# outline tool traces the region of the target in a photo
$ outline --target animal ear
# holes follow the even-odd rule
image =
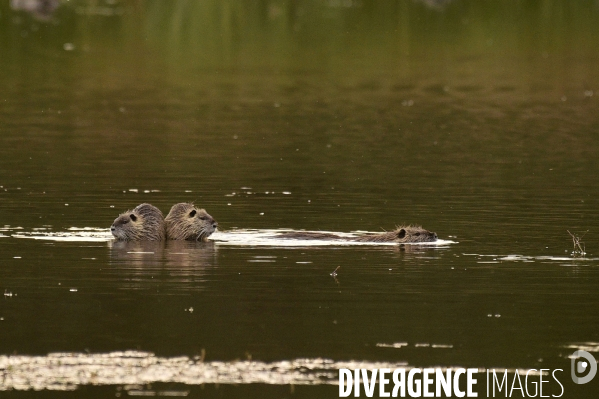
[[[406,233],[406,230],[402,228],[403,229],[400,229],[397,233],[397,237],[401,239],[405,237]]]
[[[137,216],[136,218],[135,214],[130,214],[130,218],[132,221],[136,221],[137,220]]]
[[[196,215],[197,211],[195,209],[193,210],[189,213],[189,217],[194,217]]]

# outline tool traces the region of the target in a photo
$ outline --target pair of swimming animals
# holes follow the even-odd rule
[[[216,231],[219,223],[203,209],[197,208],[193,203],[178,203],[171,208],[166,218],[158,208],[148,203],[142,203],[132,210],[124,212],[117,217],[111,227],[111,232],[117,240],[126,241],[147,241],[182,240],[207,241],[209,236]],[[361,242],[383,242],[410,243],[433,242],[437,240],[437,234],[417,226],[399,226],[392,231],[380,233],[373,233],[350,237],[341,236],[333,233],[324,233],[304,231],[280,232],[275,238],[310,240],[331,240]]]

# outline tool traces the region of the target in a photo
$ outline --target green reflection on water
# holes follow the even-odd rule
[[[508,68],[514,62],[552,63],[547,58],[559,60],[568,57],[596,59],[598,10],[594,1],[570,2],[557,0],[505,2],[449,1],[441,8],[425,6],[436,1],[358,1],[275,0],[254,2],[220,1],[122,2],[63,2],[48,21],[40,21],[25,12],[14,12],[3,4],[1,36],[3,46],[10,56],[4,58],[4,64],[11,65],[18,56],[43,56],[53,58],[95,58],[90,65],[96,73],[126,62],[128,70],[137,70],[144,61],[173,74],[201,72],[204,68],[247,69],[248,73],[270,73],[278,71],[317,71],[337,75],[371,73],[375,71],[407,77],[417,77],[423,66],[450,71],[453,64],[465,57],[486,57],[488,68],[501,59]],[[65,43],[72,43],[75,55],[65,55]],[[481,68],[474,74],[484,78],[485,70]]]

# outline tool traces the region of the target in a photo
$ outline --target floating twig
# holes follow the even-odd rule
[[[580,255],[584,256],[586,254],[585,250],[585,246],[584,243],[581,243],[581,239],[585,236],[588,231],[588,230],[581,236],[580,237],[574,234],[572,234],[568,229],[567,231],[572,238],[574,250],[573,248],[573,254],[576,255]]]
[[[331,276],[335,277],[337,276],[337,272],[340,268],[340,266],[337,266],[335,270],[330,274]]]

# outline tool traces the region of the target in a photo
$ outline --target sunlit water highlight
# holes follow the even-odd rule
[[[208,238],[217,245],[240,246],[301,247],[326,246],[397,246],[397,243],[344,241],[323,239],[311,240],[280,238],[280,233],[297,232],[291,229],[240,229],[228,231],[217,231]],[[16,238],[26,238],[40,240],[63,241],[106,242],[113,240],[113,236],[108,229],[86,227],[82,228],[72,227],[68,231],[58,232],[50,232],[35,230],[31,232],[19,232],[11,235]],[[445,246],[456,243],[450,240],[440,239],[434,242],[414,243],[404,243],[403,245]],[[349,238],[372,232],[360,231],[349,233],[321,231],[317,233],[329,233],[344,237]]]
[[[545,255],[541,256],[530,256],[514,254],[506,255],[492,254],[494,255],[472,254],[462,254],[465,256],[470,256],[477,257],[477,263],[482,264],[495,264],[507,262],[520,262],[524,263],[545,262],[574,262],[575,265],[580,266],[581,264],[599,261],[599,258],[595,257],[576,256],[572,255],[571,257],[563,256],[549,256]],[[562,265],[566,266],[572,266],[572,263]]]
[[[67,230],[69,231],[59,232],[50,232],[40,231],[35,229],[31,232],[21,232],[12,234],[12,237],[17,238],[26,238],[39,240],[62,241],[102,242],[111,241],[113,237],[109,229],[93,228],[88,227],[82,228],[72,227]]]
[[[280,233],[298,232],[296,230],[286,229],[263,229],[259,230],[247,229],[239,229],[230,231],[220,232],[216,232],[209,238],[219,245],[252,246],[302,247],[325,246],[397,246],[397,243],[365,242],[330,240],[325,239],[311,240],[281,238]],[[319,231],[315,233],[334,234],[346,238],[358,237],[361,234],[373,232],[359,231],[347,233],[324,231]],[[416,243],[404,243],[408,245],[446,246],[455,242],[448,240],[438,240],[434,242]]]
[[[0,391],[13,390],[74,390],[81,385],[141,385],[157,383],[178,383],[188,385],[213,384],[253,384],[257,383],[279,385],[337,385],[339,380],[339,369],[386,369],[411,368],[407,362],[343,361],[321,358],[303,358],[270,362],[248,360],[240,361],[204,361],[199,357],[159,357],[150,352],[132,351],[119,351],[108,353],[96,354],[74,353],[52,353],[45,356],[0,356],[0,368],[4,376],[0,380]],[[400,348],[408,345],[406,342],[399,344],[376,344],[381,347]],[[506,368],[509,373],[526,373],[526,369]],[[440,367],[444,370],[456,370],[464,367],[458,366]],[[451,349],[451,345],[426,346],[441,349]],[[597,347],[597,343],[586,343],[581,347]],[[485,372],[486,368],[478,367],[479,373]],[[568,345],[567,348],[577,348],[579,345]]]
[[[64,353],[53,353],[46,356],[0,356],[0,368],[5,376],[0,381],[0,390],[27,390],[31,389],[72,390],[81,385],[149,384],[159,382],[170,382],[194,385],[215,383],[222,384],[245,384],[258,383],[284,385],[289,384],[304,385],[335,384],[338,380],[338,368],[392,368],[406,367],[407,363],[399,362],[337,361],[319,358],[286,360],[274,362],[247,361],[218,361],[204,362],[199,357],[191,358],[184,356],[167,358],[158,357],[151,353],[135,351],[125,351],[100,354]]]

